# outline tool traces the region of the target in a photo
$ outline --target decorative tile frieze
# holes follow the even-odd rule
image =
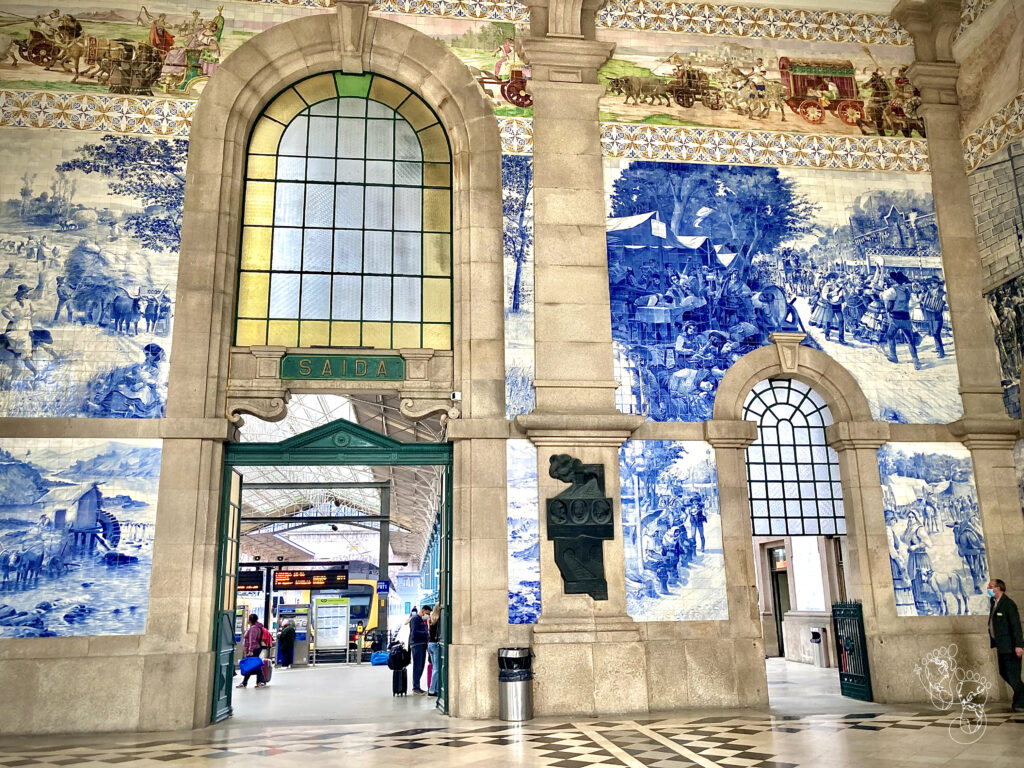
[[[981,126],[963,139],[965,163],[968,172],[972,171],[1014,139],[1024,134],[1024,92],[1021,92],[997,113],[990,118]]]
[[[826,136],[778,132],[739,131],[675,126],[660,126],[607,123],[602,125],[602,143],[604,156],[674,162],[688,162],[869,171],[924,172],[929,169],[925,140],[869,136],[861,137]]]
[[[529,10],[524,4],[515,0],[374,0],[374,11],[380,13],[418,14],[444,17],[515,22],[526,22],[529,18]],[[304,0],[309,3],[314,0]]]
[[[960,23],[957,36],[961,35],[968,27],[976,21],[985,10],[995,2],[995,0],[961,0]]]
[[[910,35],[889,16],[877,14],[787,9],[701,3],[681,3],[670,0],[610,0],[597,15],[597,25],[607,28],[672,32],[740,37],[802,40],[812,42],[860,43],[898,45],[911,45]]]
[[[533,141],[532,120],[527,118],[507,117],[498,117],[502,154],[525,155],[533,155]]]
[[[0,90],[0,126],[63,129],[146,135],[187,137],[196,102],[168,98],[33,91]]]

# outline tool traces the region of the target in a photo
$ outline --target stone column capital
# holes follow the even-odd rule
[[[549,448],[602,447],[620,447],[644,422],[643,416],[617,413],[597,414],[535,413],[515,416],[515,423],[536,446]]]
[[[919,109],[926,118],[937,109],[958,109],[957,81],[960,69],[959,65],[951,61],[916,61],[907,69],[907,76],[920,91],[923,102]]]
[[[838,422],[826,427],[826,440],[831,447],[838,452],[861,449],[868,450],[876,450],[891,439],[890,424],[883,422],[876,422]]]
[[[952,47],[960,22],[961,0],[901,0],[891,12],[892,17],[912,35],[915,48],[915,58],[919,61],[953,61]]]
[[[532,37],[524,39],[520,45],[523,58],[532,68],[531,83],[546,82],[597,84],[597,71],[608,59],[615,50],[615,43],[566,37],[555,37],[550,34],[546,37]]]
[[[704,440],[715,448],[736,449],[744,449],[757,439],[757,425],[754,421],[740,420],[726,420],[716,419],[704,423]]]
[[[1012,451],[1016,442],[1020,436],[1020,423],[1006,419],[973,418],[965,417],[949,424],[950,432],[955,436],[970,450],[1008,450]]]

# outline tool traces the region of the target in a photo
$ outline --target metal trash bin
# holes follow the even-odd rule
[[[811,636],[810,641],[812,645],[813,653],[814,666],[818,668],[828,668],[828,663],[827,648],[825,640],[826,630],[824,627],[815,627],[811,629]]]
[[[499,683],[499,719],[503,721],[520,722],[532,719],[533,715],[532,686],[532,651],[528,648],[499,648],[498,653]]]

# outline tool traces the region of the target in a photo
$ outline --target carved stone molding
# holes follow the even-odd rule
[[[364,71],[363,58],[365,34],[372,0],[346,0],[337,3],[336,7],[341,46],[340,52],[340,67],[343,72],[353,74],[360,74]]]
[[[954,61],[952,49],[960,24],[961,0],[900,0],[890,15],[909,32],[914,41],[915,57],[918,62]]]
[[[795,373],[799,367],[800,350],[799,346],[807,334],[800,332],[776,332],[769,335],[771,342],[775,344],[779,359],[781,371],[788,373]]]
[[[858,449],[869,450],[876,450],[891,439],[890,424],[883,422],[837,422],[826,427],[826,439],[830,447],[839,452]]]
[[[1020,430],[1020,423],[1015,421],[977,418],[963,418],[949,424],[950,432],[955,436],[970,450],[1003,450],[1012,451],[1019,436]]]
[[[521,51],[524,59],[532,68],[531,82],[578,83],[598,84],[597,71],[611,56],[615,49],[615,43],[578,39],[554,38],[550,37],[540,38],[527,38],[521,42]]]
[[[713,448],[734,449],[744,449],[757,439],[757,425],[754,421],[740,420],[713,420],[704,423],[704,438]]]
[[[227,410],[227,416],[230,422],[236,427],[241,427],[244,421],[243,416],[249,414],[266,421],[275,422],[282,420],[287,415],[287,404],[290,399],[290,393],[283,389],[280,397],[232,397],[228,399]]]
[[[515,416],[515,423],[535,445],[553,448],[586,446],[619,448],[644,422],[643,416],[617,413],[599,414],[550,414],[536,412]]]
[[[437,413],[442,413],[440,421],[443,427],[449,420],[458,419],[461,415],[461,410],[448,398],[403,398],[400,403],[400,411],[402,415],[413,420],[420,420]]]
[[[951,61],[930,62],[916,61],[907,69],[907,76],[920,91],[923,102],[919,110],[927,119],[929,110],[937,107],[944,108],[956,107],[959,103],[957,88],[957,81],[959,74],[959,65]]]

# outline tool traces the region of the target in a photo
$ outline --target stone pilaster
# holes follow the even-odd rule
[[[914,38],[916,60],[908,70],[908,77],[921,91],[923,102],[920,111],[925,120],[933,190],[956,352],[965,417],[1004,417],[1000,370],[985,298],[982,293],[982,271],[966,169],[964,165],[960,129],[960,110],[956,88],[959,67],[953,59],[952,42],[959,23],[959,0],[902,0],[892,13]]]

